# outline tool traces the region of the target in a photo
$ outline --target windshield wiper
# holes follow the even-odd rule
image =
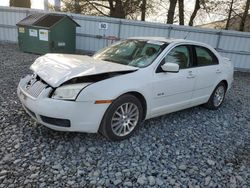
[[[100,60],[112,62],[114,63],[123,64],[121,62],[113,60],[114,59],[103,58],[105,59],[102,59]]]

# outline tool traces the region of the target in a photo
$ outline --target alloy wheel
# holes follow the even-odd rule
[[[118,107],[116,111],[115,111],[111,120],[111,127],[114,134],[118,136],[125,136],[132,132],[132,131],[136,126],[138,122],[139,118],[139,110],[137,106],[133,103],[127,102],[129,103],[125,103]]]
[[[215,107],[216,107],[220,106],[223,101],[225,94],[225,90],[224,86],[220,85],[222,86],[219,86],[216,90],[214,94],[213,102]]]

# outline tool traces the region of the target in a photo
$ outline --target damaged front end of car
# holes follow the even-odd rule
[[[40,76],[34,73],[35,74],[25,76],[19,83],[20,91],[23,95],[27,97],[32,97],[30,98],[35,99],[45,90],[47,90],[47,97],[50,98],[58,100],[76,100],[77,97],[82,90],[88,86],[97,82],[112,78],[118,76],[130,73],[136,71],[134,70],[128,70],[130,71],[125,71],[109,72],[93,75],[75,77],[63,83],[59,86],[58,87],[54,87],[45,82]]]

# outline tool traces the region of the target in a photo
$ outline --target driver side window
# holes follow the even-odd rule
[[[187,46],[181,45],[183,46],[178,46],[173,49],[169,52],[165,58],[165,63],[169,62],[170,63],[174,63],[178,64],[180,69],[184,69],[189,67],[190,63],[190,59],[189,48]]]

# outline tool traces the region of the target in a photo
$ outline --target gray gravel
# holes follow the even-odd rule
[[[24,112],[17,98],[16,90],[19,79],[29,72],[28,68],[38,55],[21,53],[15,44],[0,43],[0,144],[0,187],[112,187],[143,187],[147,186],[170,187],[250,187],[250,73],[235,73],[235,81],[232,90],[228,93],[224,105],[217,111],[211,111],[201,107],[197,107],[170,114],[144,122],[140,129],[130,139],[119,142],[111,142],[97,134],[71,133],[56,132],[36,123]]]

